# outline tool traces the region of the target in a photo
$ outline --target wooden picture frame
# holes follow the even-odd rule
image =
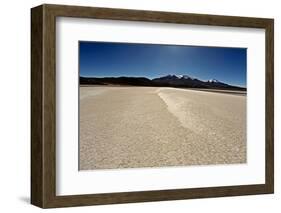
[[[263,194],[274,193],[274,188],[274,72],[274,19],[239,17],[211,15],[206,15],[164,12],[119,9],[99,8],[74,6],[52,5],[45,4],[31,9],[31,115],[31,203],[42,208],[47,208],[92,205],[139,202],[201,198],[244,195]],[[182,189],[113,193],[60,196],[56,196],[56,78],[56,35],[56,17],[88,18],[118,20],[185,24],[258,28],[265,29],[266,39],[266,124],[265,150],[266,154],[265,166],[265,184],[251,185],[228,186],[201,188]]]

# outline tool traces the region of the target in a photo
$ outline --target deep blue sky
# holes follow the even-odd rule
[[[100,42],[91,42],[79,41],[79,64],[80,76],[89,77],[112,77],[125,76],[154,78],[170,74],[187,75],[203,80],[215,79],[230,84],[246,87],[246,70],[247,52],[246,48],[233,48],[211,47],[188,46],[172,45],[142,44],[122,43]]]

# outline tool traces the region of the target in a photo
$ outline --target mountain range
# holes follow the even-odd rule
[[[246,88],[236,86],[227,84],[219,81],[215,79],[213,79],[206,81],[200,80],[196,78],[191,77],[187,75],[167,75],[159,78],[150,79],[143,77],[104,77],[100,78],[94,77],[80,77],[80,85],[119,85],[142,86],[146,86],[169,87],[192,88],[217,89],[238,90],[244,90],[245,92]]]

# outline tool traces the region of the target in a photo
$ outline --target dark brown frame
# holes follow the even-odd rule
[[[183,199],[228,196],[263,194],[274,193],[274,19],[208,15],[132,10],[55,5],[42,5],[31,9],[31,115],[31,203],[37,206],[44,208],[75,206],[107,204],[140,202]],[[266,142],[266,179],[266,184],[199,188],[133,192],[111,193],[83,195],[56,196],[56,92],[55,76],[56,70],[55,66],[56,62],[55,52],[56,48],[55,34],[56,36],[56,17],[73,17],[103,19],[168,23],[222,26],[257,28],[265,28],[266,36],[266,131],[265,144]]]

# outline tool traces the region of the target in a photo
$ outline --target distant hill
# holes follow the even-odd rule
[[[154,82],[149,79],[144,77],[112,77],[96,78],[92,78],[80,77],[80,84],[84,84],[103,85],[123,85],[142,86],[154,86]]]
[[[216,89],[237,90],[246,91],[246,88],[230,85],[219,81],[215,79],[207,80],[209,81],[204,81],[191,77],[187,75],[166,75],[166,76],[155,78],[151,80],[147,78],[143,77],[106,77],[102,78],[90,77],[80,77],[80,85],[117,85],[140,86],[146,86],[167,87],[172,87],[193,88]]]

